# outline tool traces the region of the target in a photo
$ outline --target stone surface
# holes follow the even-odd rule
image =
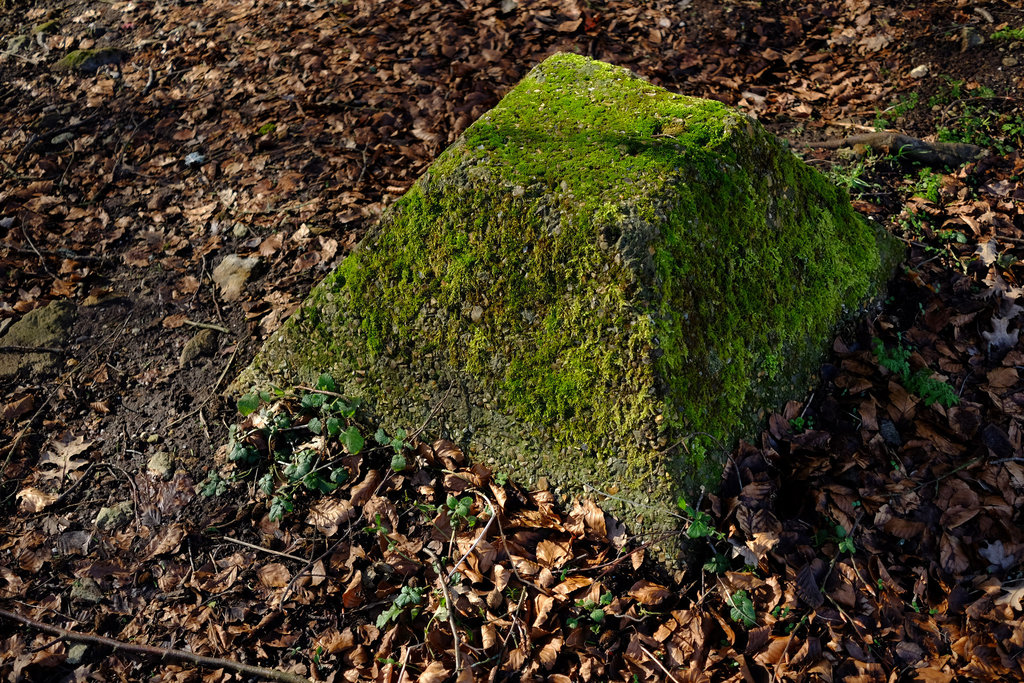
[[[147,472],[153,476],[165,480],[170,480],[174,473],[175,462],[172,454],[166,451],[158,451],[151,456],[147,462]]]
[[[70,327],[75,317],[75,306],[67,300],[54,300],[46,306],[33,310],[26,314],[7,331],[0,339],[0,347],[8,347],[12,351],[0,353],[0,380],[6,381],[22,374],[37,374],[52,371],[61,359],[61,354],[45,351],[37,353],[23,350],[14,350],[20,348],[35,348],[54,349],[61,348],[68,338]]]
[[[103,593],[98,583],[90,577],[84,577],[75,581],[72,586],[70,596],[73,601],[77,601],[95,604],[101,602],[103,598]]]
[[[132,500],[127,500],[108,507],[104,507],[99,510],[95,519],[95,523],[98,528],[104,530],[112,530],[120,527],[124,525],[134,517],[134,508]]]
[[[234,254],[228,254],[213,271],[212,278],[220,289],[221,297],[226,301],[234,301],[239,299],[253,269],[258,264],[258,257],[244,257]]]
[[[878,294],[903,251],[897,242],[853,213],[847,197],[799,160],[757,123],[719,103],[669,93],[610,65],[563,53],[547,59],[444,153],[404,196],[388,209],[358,248],[321,284],[236,381],[233,390],[313,381],[328,371],[348,395],[359,395],[388,428],[418,426],[443,395],[446,407],[428,429],[461,439],[476,459],[531,485],[543,476],[557,494],[590,494],[637,531],[673,530],[677,496],[696,498],[702,485],[715,490],[729,446],[759,426],[768,411],[806,392],[837,327]],[[671,541],[660,549],[662,558],[675,564],[679,548]]]

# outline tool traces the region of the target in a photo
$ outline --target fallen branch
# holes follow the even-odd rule
[[[978,159],[988,151],[981,147],[964,143],[930,142],[890,131],[878,132],[854,135],[844,138],[808,143],[804,146],[811,148],[833,149],[863,145],[880,150],[887,154],[904,157],[910,160],[932,166],[956,166]]]
[[[310,679],[299,675],[272,669],[245,664],[226,659],[203,656],[181,650],[129,643],[101,636],[80,633],[49,625],[15,613],[0,609],[1,616],[47,634],[54,635],[65,640],[110,648],[115,651],[151,656],[159,659],[186,662],[212,669],[223,668],[260,678],[289,683],[311,683]]]

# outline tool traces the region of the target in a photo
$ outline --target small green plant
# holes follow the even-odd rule
[[[907,94],[902,95],[887,108],[877,114],[874,123],[876,129],[881,130],[889,127],[891,121],[900,119],[905,116],[916,108],[919,102],[920,97],[917,92],[911,92]]]
[[[415,588],[408,586],[403,586],[401,590],[387,610],[381,613],[376,620],[377,629],[383,629],[390,623],[399,621],[403,615],[407,615],[409,620],[415,619],[422,610],[422,600],[425,589],[421,587]]]
[[[222,478],[217,470],[211,470],[201,485],[200,494],[205,497],[218,497],[224,494],[228,490],[229,483],[226,479]]]
[[[257,135],[264,136],[273,133],[276,129],[276,123],[269,122],[264,124],[257,129]]]
[[[296,495],[328,494],[348,479],[349,471],[340,462],[343,454],[357,455],[364,447],[364,440],[354,420],[360,401],[343,399],[337,395],[335,382],[329,374],[319,376],[315,390],[298,395],[298,407],[289,409],[296,399],[271,404],[272,396],[266,392],[246,395],[237,400],[238,411],[246,420],[229,428],[229,451],[227,459],[236,468],[229,480],[255,479],[259,490],[270,499],[268,518],[276,522],[294,509]],[[200,491],[205,495],[220,495],[227,489],[228,481],[219,473],[211,473]]]
[[[452,521],[457,523],[452,526],[467,526],[471,528],[475,526],[478,520],[476,516],[469,513],[475,500],[470,496],[466,496],[459,498],[449,494],[446,501],[446,505],[449,516]]]
[[[380,427],[375,434],[374,438],[377,443],[384,447],[391,447],[394,451],[394,455],[392,456],[391,467],[395,472],[400,472],[408,468],[408,462],[404,452],[407,445],[406,441],[407,435],[404,429],[399,428],[395,432],[394,436],[389,435],[383,427]]]
[[[595,634],[599,633],[607,616],[604,607],[610,605],[614,597],[611,592],[607,592],[601,595],[598,602],[588,599],[580,600],[576,602],[576,607],[582,612],[577,616],[567,619],[566,623],[571,629],[581,625],[590,624],[589,628]]]
[[[910,187],[911,196],[918,196],[923,197],[933,203],[939,203],[939,192],[942,182],[942,175],[933,172],[929,169],[920,169],[918,176],[918,180]]]
[[[832,166],[826,171],[826,175],[832,183],[848,192],[852,198],[856,198],[871,190],[872,184],[866,179],[869,169],[869,161],[861,159],[847,164],[839,163]]]
[[[875,338],[872,342],[874,352],[880,365],[894,374],[908,391],[920,397],[927,407],[937,402],[947,409],[959,403],[959,399],[952,387],[945,382],[933,377],[931,372],[925,367],[911,374],[909,362],[913,350],[901,343],[890,349],[879,339]]]
[[[836,524],[834,528],[835,538],[838,543],[838,548],[841,553],[845,552],[853,555],[856,551],[856,546],[852,537],[841,524]]]
[[[808,430],[812,430],[814,427],[814,421],[813,417],[806,416],[799,416],[789,420],[790,425],[796,433],[801,433]]]
[[[504,487],[508,481],[508,474],[505,472],[496,472],[493,477],[494,481],[500,486]]]
[[[757,623],[756,612],[752,600],[746,590],[741,590],[727,597],[727,602],[730,607],[730,618],[737,623],[741,624],[748,628],[756,627]]]
[[[1024,41],[1024,28],[1005,28],[995,31],[989,38],[995,42],[1001,42]]]
[[[720,540],[725,536],[715,528],[713,519],[709,514],[691,507],[684,498],[680,497],[677,502],[677,506],[688,518],[689,522],[686,532],[688,537],[694,539],[711,537]]]

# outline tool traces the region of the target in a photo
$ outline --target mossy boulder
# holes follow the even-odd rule
[[[34,309],[10,326],[9,330],[0,338],[0,348],[5,349],[0,354],[0,381],[9,381],[22,376],[37,376],[54,371],[61,359],[61,354],[55,352],[66,344],[71,328],[76,316],[76,307],[68,300],[58,299],[41,308]]]
[[[70,52],[55,63],[51,69],[61,72],[75,71],[91,75],[104,66],[120,64],[126,56],[124,52],[116,48],[106,47],[93,49],[81,49]]]
[[[720,103],[673,94],[612,65],[559,53],[535,68],[494,109],[476,121],[384,215],[359,246],[311,295],[236,381],[234,390],[309,382],[325,371],[387,424],[418,427],[443,397],[443,408],[430,428],[468,444],[476,458],[529,484],[542,476],[563,494],[589,493],[637,531],[673,530],[677,496],[694,497],[701,486],[716,487],[726,455],[720,447],[752,434],[766,413],[807,390],[838,325],[876,298],[902,253],[899,243],[852,212],[847,196],[798,159],[757,123]],[[674,562],[675,542],[666,543],[664,558]]]

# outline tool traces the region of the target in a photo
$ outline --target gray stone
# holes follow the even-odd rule
[[[0,340],[0,346],[48,349],[61,349],[66,342],[76,313],[75,305],[66,300],[54,300],[44,307],[38,308],[26,314],[17,322],[13,324]],[[61,359],[61,354],[50,351],[33,352],[29,351],[13,351],[0,354],[0,380],[5,381],[23,374],[36,375],[52,371]]]
[[[84,577],[75,581],[72,585],[70,596],[73,601],[85,602],[95,604],[101,602],[103,598],[103,593],[96,581],[90,577]]]
[[[89,646],[85,644],[80,643],[74,644],[69,647],[65,662],[71,666],[77,666],[83,662],[89,650]]]
[[[544,480],[556,491],[590,495],[637,531],[672,532],[679,523],[673,513],[679,495],[695,502],[701,488],[715,488],[728,454],[718,447],[754,435],[767,411],[807,392],[838,328],[876,299],[903,252],[899,242],[852,211],[848,198],[750,118],[719,103],[669,93],[620,68],[562,53],[538,66],[492,110],[472,125],[384,215],[356,250],[311,295],[234,383],[234,390],[309,382],[329,371],[344,393],[358,396],[387,429],[420,425],[443,396],[446,404],[428,428],[432,434],[469,433],[468,449],[528,485]],[[670,564],[680,560],[677,534],[657,549]]]
[[[95,519],[96,526],[100,529],[109,531],[121,527],[134,518],[134,509],[132,500],[127,500],[108,507],[104,507],[100,509]]]
[[[155,477],[165,480],[169,480],[173,476],[175,463],[172,454],[166,451],[158,451],[150,457],[147,463],[147,472]]]
[[[240,299],[245,285],[249,278],[252,270],[258,263],[257,257],[248,257],[244,258],[236,254],[230,254],[225,257],[212,273],[212,278],[220,289],[221,297],[226,301],[234,301]]]

